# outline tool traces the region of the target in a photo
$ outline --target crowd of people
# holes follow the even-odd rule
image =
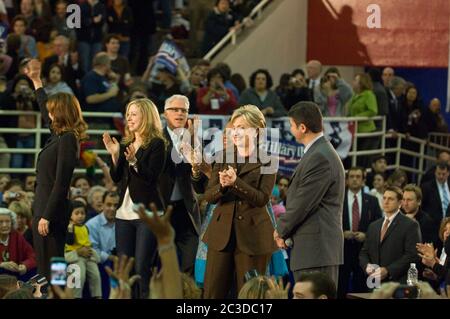
[[[158,2],[163,12],[159,27],[183,33],[175,21],[188,26],[182,18],[184,1],[176,1],[176,16],[165,5],[166,1],[80,1],[82,10],[82,28],[75,31],[65,27],[66,6],[74,1],[23,0],[5,7],[0,19],[11,30],[4,36],[7,49],[1,56],[0,107],[7,110],[40,110],[51,133],[38,160],[37,175],[0,175],[0,296],[7,298],[33,298],[33,294],[25,283],[37,273],[50,278],[50,257],[59,256],[81,269],[81,286],[71,291],[54,287],[43,295],[56,298],[244,298],[345,298],[347,294],[369,292],[367,277],[381,277],[382,288],[373,293],[373,298],[389,298],[400,283],[405,283],[411,263],[417,266],[423,297],[436,297],[450,285],[448,252],[450,240],[450,151],[441,151],[437,156],[437,163],[424,174],[420,186],[408,183],[409,175],[402,170],[388,171],[389,157],[379,156],[362,159],[357,167],[348,167],[345,178],[345,193],[339,214],[339,236],[343,236],[343,258],[330,273],[298,271],[306,260],[296,254],[291,261],[292,229],[286,198],[294,177],[260,173],[261,164],[247,163],[257,145],[251,145],[257,137],[236,132],[266,127],[266,118],[289,116],[293,127],[320,135],[321,129],[297,119],[298,104],[316,105],[321,114],[328,117],[360,117],[387,116],[387,130],[425,139],[429,132],[449,132],[438,99],[432,99],[426,107],[415,85],[397,76],[392,68],[370,69],[355,76],[351,85],[345,81],[336,66],[323,70],[319,60],[308,61],[306,70],[296,69],[281,76],[276,87],[268,69],[258,69],[246,80],[224,63],[214,65],[200,59],[186,75],[179,67],[175,73],[163,67],[154,79],[150,74],[156,59],[149,52],[150,35],[157,29],[147,23]],[[190,34],[202,52],[209,50],[231,28],[239,28],[247,22],[242,19],[258,1],[188,1],[193,11]],[[188,120],[188,114],[232,115],[227,127],[236,133],[223,141],[223,149],[233,146],[243,161],[219,162],[212,165],[197,160],[196,151],[183,144],[184,134],[194,140],[194,120]],[[72,175],[79,142],[85,140],[86,127],[100,129],[122,128],[122,141],[105,132],[99,145],[107,150],[108,159],[95,156],[96,165],[103,170],[101,175]],[[36,142],[32,133],[0,134],[0,147],[34,148]],[[0,167],[27,168],[35,167],[32,155],[0,153]],[[21,115],[0,120],[0,127],[36,128],[35,116]],[[123,123],[101,118],[83,119],[82,112],[123,112]],[[361,138],[357,149],[366,150],[379,148],[379,138]],[[72,123],[61,123],[61,103],[73,106]],[[376,121],[368,120],[358,125],[358,133],[370,133],[378,129]],[[212,6],[209,14],[201,14],[204,2]],[[45,166],[55,166],[55,176],[45,172]],[[71,124],[76,134],[70,137],[65,130]],[[405,156],[405,166],[415,166],[414,161]],[[55,182],[57,190],[51,188],[42,180]],[[35,289],[34,297],[42,297],[41,289]],[[316,227],[311,227],[309,235],[318,233]],[[56,159],[65,164],[59,170]],[[281,282],[270,275],[282,276]],[[166,120],[166,128],[161,121],[162,115]]]

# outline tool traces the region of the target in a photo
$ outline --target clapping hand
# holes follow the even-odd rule
[[[115,137],[111,137],[108,132],[105,132],[103,135],[103,142],[104,144],[106,149],[111,156],[118,156],[119,154],[120,148],[120,144]]]
[[[128,147],[127,145],[125,152],[124,152],[126,160],[130,163],[136,163],[136,150],[132,143]]]
[[[418,251],[418,255],[422,258],[422,263],[427,266],[431,268],[438,262],[437,257],[437,249],[434,249],[434,247],[432,243],[431,244],[427,243],[426,244],[418,243],[417,242],[416,247]]]
[[[219,180],[222,187],[229,187],[233,186],[237,178],[236,171],[237,170],[230,166],[227,167],[229,168],[220,172],[219,173]]]

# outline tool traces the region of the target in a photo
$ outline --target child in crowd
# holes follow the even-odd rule
[[[65,248],[65,258],[68,263],[78,265],[80,273],[80,285],[74,289],[74,298],[81,298],[84,285],[87,276],[90,292],[92,298],[101,298],[102,294],[101,289],[101,279],[97,263],[98,264],[100,262],[100,258],[93,248],[89,238],[89,234],[87,226],[84,224],[86,217],[86,207],[83,202],[76,201],[72,201],[72,210]]]
[[[279,189],[277,185],[275,185],[272,192],[271,199],[272,208],[276,219],[282,214],[286,213],[286,209],[282,202]]]

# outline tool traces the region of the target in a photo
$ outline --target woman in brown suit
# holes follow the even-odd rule
[[[273,238],[273,227],[266,206],[269,201],[276,177],[276,172],[266,172],[258,154],[258,129],[267,127],[264,116],[256,106],[248,105],[235,110],[231,118],[233,144],[223,153],[217,157],[204,198],[208,203],[217,204],[203,240],[208,246],[204,291],[204,298],[226,298],[232,282],[235,279],[238,292],[243,285],[245,273],[253,269],[257,270],[259,274],[264,274],[272,253],[276,248]]]

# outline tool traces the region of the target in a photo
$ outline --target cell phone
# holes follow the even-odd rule
[[[417,299],[418,295],[418,287],[416,286],[401,285],[394,290],[393,298],[396,299]]]
[[[60,257],[54,257],[52,258],[51,259],[51,282],[50,280],[51,285],[64,286],[66,286],[67,280],[67,263],[64,258]]]
[[[71,191],[72,198],[73,197],[81,196],[82,194],[82,190],[79,188],[73,188],[72,186]]]

